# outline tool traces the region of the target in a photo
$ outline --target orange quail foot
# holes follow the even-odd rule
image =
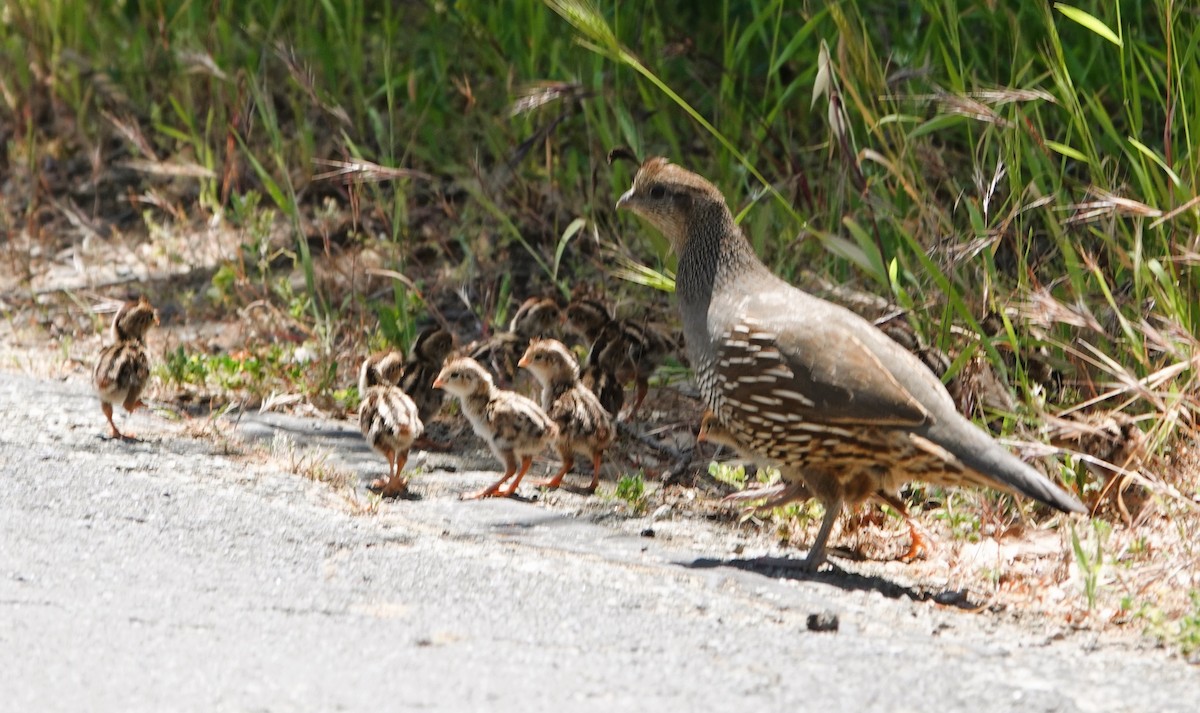
[[[722,502],[743,502],[757,500],[765,500],[753,510],[762,512],[794,502],[810,500],[814,496],[802,477],[783,478],[783,482],[769,486],[753,487],[723,497]],[[880,490],[873,494],[873,499],[892,508],[904,519],[910,534],[910,547],[899,559],[907,562],[931,551],[930,543],[924,532],[911,516],[903,500],[897,496]],[[713,411],[705,411],[697,437],[697,442],[709,442],[728,447],[741,454],[747,453],[728,430],[716,421]]]
[[[824,562],[827,539],[843,506],[859,503],[878,492],[894,493],[910,478],[948,486],[973,484],[1023,494],[1066,512],[1087,512],[1080,501],[1029,466],[960,414],[943,385],[921,361],[868,322],[848,310],[808,294],[777,278],[758,258],[734,219],[720,191],[699,175],[652,157],[638,171],[633,186],[616,205],[636,212],[664,234],[678,258],[676,286],[687,349],[702,398],[720,422],[753,456],[781,465],[781,474],[791,482],[803,482],[826,506],[826,514],[804,566],[812,571]]]
[[[434,387],[443,389],[460,400],[463,411],[477,434],[486,441],[495,455],[506,466],[503,476],[489,487],[464,497],[470,499],[512,496],[531,465],[533,456],[539,453],[557,438],[557,426],[535,402],[519,394],[496,387],[490,374],[476,361],[468,357],[457,357],[448,360],[434,382]],[[500,489],[515,473],[515,478],[506,490]]]
[[[671,343],[649,325],[628,319],[616,319],[605,304],[589,299],[578,299],[567,306],[567,318],[569,327],[588,341],[590,349],[586,374],[589,386],[606,403],[606,407],[615,417],[623,401],[623,393],[619,401],[602,390],[631,381],[636,383],[635,398],[627,417],[630,421],[635,417],[648,392],[650,377],[662,362],[671,349]],[[609,409],[609,405],[615,403],[616,410]]]
[[[149,379],[149,362],[145,345],[145,334],[151,326],[159,323],[157,313],[144,296],[137,301],[124,304],[114,317],[110,332],[112,343],[102,349],[93,372],[93,384],[99,396],[102,410],[110,426],[112,438],[132,439],[134,434],[120,432],[113,420],[113,403],[120,403],[128,413],[145,404],[139,398]]]
[[[595,491],[599,481],[602,453],[612,442],[616,433],[611,417],[594,393],[581,383],[577,361],[574,356],[561,342],[551,339],[534,339],[518,364],[530,370],[542,385],[542,408],[559,428],[555,446],[563,462],[560,469],[552,478],[537,484],[551,488],[557,488],[573,464],[575,453],[591,455],[593,467],[592,479],[586,490],[590,493]]]
[[[405,373],[403,356],[395,351],[367,357],[360,368],[359,391],[362,398],[358,414],[361,431],[371,448],[388,460],[389,469],[387,478],[376,479],[368,487],[386,497],[397,497],[407,490],[408,481],[401,474],[414,441],[423,432],[423,425],[416,404],[397,384]]]
[[[522,303],[512,318],[507,331],[495,333],[488,339],[469,345],[465,350],[466,354],[480,363],[489,365],[498,375],[502,384],[511,384],[516,377],[517,363],[533,337],[554,336],[557,332],[563,315],[554,299],[534,296],[527,299]]]

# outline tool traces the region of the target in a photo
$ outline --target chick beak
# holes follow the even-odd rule
[[[527,368],[530,362],[530,361],[527,355],[523,355],[518,362],[518,366],[523,368]]]
[[[616,208],[619,210],[625,208],[629,208],[630,203],[632,203],[634,195],[634,189],[632,187],[621,196],[616,204]]]
[[[442,389],[445,385],[445,381],[440,374],[434,381],[432,385],[435,388]]]

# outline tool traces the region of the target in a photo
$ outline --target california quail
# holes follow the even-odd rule
[[[416,404],[421,422],[428,422],[440,409],[444,399],[441,392],[433,388],[433,382],[453,348],[453,336],[448,332],[439,326],[430,326],[419,333],[411,346],[409,356],[403,367],[403,375],[399,383],[400,387]]]
[[[615,377],[618,384],[636,381],[636,395],[628,416],[632,421],[648,393],[649,379],[671,349],[671,342],[647,324],[632,319],[616,319],[604,304],[590,298],[572,301],[567,310],[567,321],[571,328],[585,338],[590,346],[588,366],[596,365],[589,375],[589,381],[596,380],[598,375],[610,375]],[[620,408],[618,403],[616,411],[610,411],[615,417]],[[605,401],[615,402],[614,398],[606,396]]]
[[[801,475],[789,478],[781,475],[783,482],[774,485],[748,488],[724,497],[722,502],[744,502],[754,500],[765,500],[756,510],[767,510],[794,502],[810,500],[814,496]],[[903,561],[909,561],[931,550],[925,533],[908,511],[905,503],[898,495],[880,490],[875,492],[872,497],[876,501],[887,505],[903,518],[909,529],[910,547],[899,559]],[[712,411],[705,411],[697,437],[697,442],[709,442],[728,447],[745,456],[746,451],[737,441],[729,430],[718,422]]]
[[[133,434],[121,434],[113,420],[113,403],[121,403],[128,413],[143,405],[140,396],[149,379],[149,362],[145,344],[145,334],[151,326],[159,323],[157,312],[144,296],[136,302],[129,302],[122,306],[113,319],[110,331],[112,343],[102,349],[93,372],[93,384],[99,396],[102,410],[110,426],[112,438],[132,438]]]
[[[517,363],[527,347],[531,338],[555,335],[562,320],[562,312],[554,299],[534,296],[527,299],[522,303],[512,318],[507,331],[497,332],[487,339],[468,345],[464,351],[471,358],[492,368],[503,384],[512,384],[517,374]]]
[[[552,339],[534,339],[518,364],[530,370],[542,385],[542,408],[558,427],[558,435],[554,443],[562,460],[562,467],[551,479],[537,484],[556,489],[573,465],[575,453],[587,454],[592,458],[593,477],[586,490],[593,493],[599,482],[601,460],[604,451],[612,442],[616,434],[612,417],[601,404],[597,396],[580,382],[576,357],[559,341]]]
[[[776,277],[758,258],[735,221],[721,193],[708,181],[661,158],[650,158],[639,169],[632,186],[616,205],[636,212],[663,233],[678,256],[676,287],[688,352],[702,398],[736,440],[757,457],[781,465],[784,478],[803,482],[826,506],[826,515],[804,565],[811,571],[824,562],[826,541],[843,505],[861,502],[878,492],[893,493],[909,478],[944,485],[980,485],[1024,494],[1066,512],[1087,512],[1080,502],[1008,451],[957,412],[943,384],[914,356],[869,323],[848,310],[805,293]]]
[[[389,468],[387,477],[373,481],[368,487],[379,492],[384,497],[396,497],[407,489],[408,482],[401,475],[414,440],[424,431],[416,403],[396,384],[404,374],[404,359],[397,351],[369,356],[360,367],[359,392],[362,398],[359,409],[359,424],[364,437],[372,449],[387,459]]]
[[[471,423],[476,434],[485,440],[495,455],[505,465],[505,472],[501,478],[489,487],[464,497],[468,499],[512,496],[531,465],[533,456],[545,449],[557,437],[557,426],[535,402],[519,394],[496,387],[491,376],[483,366],[469,357],[449,358],[433,384],[460,399],[463,412]],[[515,474],[516,478],[506,490],[499,488]]]

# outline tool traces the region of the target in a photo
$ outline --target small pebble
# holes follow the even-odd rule
[[[643,537],[651,538],[655,537],[655,532],[653,528],[646,528],[641,531],[640,534]]]
[[[807,627],[809,631],[820,632],[838,631],[839,627],[839,620],[837,615],[830,611],[826,611],[818,613],[810,614],[807,618]]]

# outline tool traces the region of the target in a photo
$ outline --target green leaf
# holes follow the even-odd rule
[[[1085,163],[1088,161],[1086,156],[1078,150],[1068,145],[1049,140],[1045,140],[1045,145],[1052,150],[1062,155]]]
[[[1100,20],[1083,10],[1061,3],[1055,3],[1054,7],[1065,16],[1119,47],[1123,47],[1122,39]]]
[[[570,240],[585,227],[587,223],[586,219],[582,217],[578,217],[570,223],[560,238],[556,250],[552,275],[553,279],[557,281],[560,264],[567,245]]]
[[[1129,142],[1141,153],[1145,156],[1150,159],[1166,172],[1174,184],[1178,187],[1181,185],[1181,179],[1154,150],[1132,137],[1127,137]]]
[[[929,134],[963,123],[967,121],[967,117],[957,114],[945,114],[936,117],[922,124],[909,133],[908,138],[911,140]]]

